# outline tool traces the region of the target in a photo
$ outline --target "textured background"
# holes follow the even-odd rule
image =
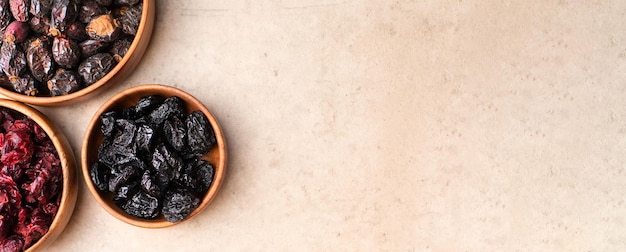
[[[77,106],[41,109],[62,127],[78,155],[86,125],[97,108],[118,91],[143,83],[161,83],[179,87],[197,96],[215,113],[225,130],[230,156],[226,181],[216,199],[205,211],[189,222],[166,229],[150,230],[137,228],[118,221],[100,208],[81,181],[76,211],[66,229],[50,251],[208,251],[212,250],[347,251],[617,251],[626,249],[626,109],[626,1],[486,1],[360,1],[306,0],[158,1],[154,37],[141,63],[128,79],[94,99]]]

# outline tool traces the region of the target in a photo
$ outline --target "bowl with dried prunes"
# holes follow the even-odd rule
[[[148,46],[154,24],[155,0],[0,0],[0,36],[2,43],[0,50],[0,94],[25,103],[46,106],[66,105],[88,98],[109,86],[122,80],[136,67]]]
[[[139,227],[154,228],[168,227],[190,219],[204,209],[216,195],[224,177],[227,158],[226,145],[219,123],[213,115],[201,102],[191,95],[179,89],[169,86],[152,84],[138,86],[125,90],[108,100],[95,114],[89,124],[84,137],[81,157],[83,177],[89,190],[101,206],[115,217],[125,222]]]
[[[42,251],[54,241],[62,232],[69,221],[75,206],[77,194],[77,184],[75,166],[75,161],[72,149],[62,132],[42,113],[22,103],[0,98],[0,251]]]

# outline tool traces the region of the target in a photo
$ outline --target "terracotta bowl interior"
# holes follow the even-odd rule
[[[74,155],[71,146],[64,135],[45,115],[31,107],[18,102],[4,99],[0,99],[0,107],[8,108],[23,114],[31,119],[35,122],[47,133],[54,145],[61,161],[63,177],[63,186],[61,200],[59,209],[52,223],[48,232],[37,242],[27,249],[27,251],[42,251],[48,246],[60,235],[72,216],[76,201],[77,193],[77,188],[76,171]]]
[[[125,79],[132,72],[139,62],[146,50],[151,38],[154,24],[155,8],[155,0],[143,0],[143,9],[140,24],[134,40],[123,59],[107,74],[103,78],[89,86],[71,94],[60,96],[29,96],[17,93],[7,89],[0,88],[0,94],[18,101],[30,104],[45,106],[54,106],[67,105],[84,100]]]
[[[83,177],[89,190],[98,202],[105,210],[118,219],[135,226],[147,228],[160,228],[167,227],[187,221],[202,211],[210,202],[215,196],[221,185],[225,173],[225,169],[227,158],[226,147],[222,131],[217,120],[207,108],[199,101],[188,93],[172,87],[161,85],[141,85],[124,91],[116,95],[106,102],[95,114],[90,122],[85,134],[81,155],[82,169]],[[103,140],[103,136],[100,131],[101,124],[99,117],[102,113],[113,110],[119,110],[129,107],[134,106],[140,98],[148,95],[160,95],[164,97],[179,96],[185,103],[187,112],[198,110],[202,111],[210,121],[216,135],[217,143],[202,159],[209,161],[215,168],[214,180],[199,206],[187,218],[180,222],[176,223],[170,223],[161,215],[155,219],[149,220],[138,218],[127,214],[113,203],[112,198],[113,194],[99,191],[92,182],[89,176],[89,169],[97,160],[97,151],[99,146]]]

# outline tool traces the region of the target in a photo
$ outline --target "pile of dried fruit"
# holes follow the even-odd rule
[[[104,139],[98,150],[98,161],[89,169],[91,179],[98,190],[112,193],[115,204],[132,216],[147,219],[156,218],[161,213],[170,222],[177,222],[183,220],[197,207],[213,181],[214,167],[202,158],[216,143],[215,134],[206,116],[199,110],[186,115],[183,102],[179,97],[166,98],[154,95],[141,98],[135,106],[119,111],[109,111],[101,115],[101,129]]]
[[[62,169],[57,152],[49,137],[35,122],[21,114],[7,109],[0,109],[0,251],[20,251],[26,249],[39,240],[48,230],[58,210],[62,192]]]
[[[79,90],[96,82],[109,72],[123,58],[130,46],[137,32],[142,13],[142,0],[0,0],[0,29],[2,40],[0,51],[0,87],[19,93],[32,96],[54,96],[65,95]]]

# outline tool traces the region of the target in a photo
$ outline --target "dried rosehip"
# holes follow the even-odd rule
[[[69,26],[65,33],[67,37],[75,41],[83,41],[89,39],[89,37],[86,32],[84,24],[77,22],[75,22]]]
[[[14,21],[8,25],[5,31],[4,36],[4,41],[9,42],[13,42],[18,43],[24,41],[27,37],[29,32],[29,28],[28,24],[17,21]]]
[[[27,61],[30,71],[37,80],[41,82],[45,82],[53,76],[55,67],[52,54],[50,51],[49,44],[45,38],[36,38],[30,42],[29,46],[26,51],[26,57]]]
[[[78,69],[79,73],[83,80],[86,85],[92,84],[99,80],[107,74],[115,66],[116,62],[110,54],[106,53],[98,53],[86,59],[79,65]]]
[[[67,94],[75,92],[81,89],[82,87],[80,78],[76,72],[69,70],[65,70],[61,68],[57,71],[56,75],[47,82],[48,89],[50,90],[50,94],[53,96],[67,95]]]
[[[138,29],[142,14],[142,3],[137,5],[129,8],[124,12],[122,16],[118,18],[119,21],[122,27],[122,31],[127,34],[132,35],[136,35]]]
[[[116,61],[119,62],[121,61],[127,52],[130,47],[132,43],[132,39],[121,39],[114,42],[112,48],[111,46],[110,52],[113,56]]]
[[[134,5],[142,1],[140,0],[114,0],[114,3],[117,5]]]
[[[9,9],[8,2],[8,0],[0,0],[0,31],[4,32],[4,31],[11,21],[12,15]]]
[[[50,12],[52,7],[52,0],[30,0],[30,13],[34,15],[34,16],[41,17],[49,15]]]
[[[55,27],[55,32],[51,31],[52,35],[55,36],[59,35],[59,32],[64,32],[75,20],[78,14],[78,6],[75,0],[53,0],[51,12],[51,18],[54,29]]]
[[[109,43],[104,42],[97,40],[85,40],[79,44],[79,46],[81,50],[81,57],[83,58],[87,58],[103,51],[109,44]]]
[[[46,16],[42,17],[34,16],[29,21],[29,25],[32,31],[41,35],[48,35],[51,26],[51,22],[50,18]]]
[[[31,76],[28,72],[21,77],[18,77],[14,76],[10,78],[9,79],[13,88],[15,92],[30,96],[34,96],[38,94],[39,92],[37,88],[37,84],[35,78]]]
[[[17,44],[10,42],[5,42],[0,49],[0,67],[8,77],[15,76],[20,76],[25,68],[27,64],[25,55],[21,48]]]
[[[98,4],[96,1],[92,0],[85,0],[81,2],[81,4],[78,16],[78,21],[82,22],[83,23],[89,23],[92,19],[92,18],[106,13],[107,9]]]
[[[80,58],[80,49],[77,43],[69,39],[64,38],[59,36],[54,38],[52,48],[52,52],[55,62],[62,67],[68,69],[73,67],[79,62]]]
[[[106,13],[105,15],[101,15],[92,19],[86,27],[86,30],[88,34],[92,39],[99,40],[106,42],[110,42],[115,40],[119,38],[122,32],[120,26],[119,22],[110,15]]]
[[[24,22],[28,21],[28,16],[29,10],[30,0],[9,0],[9,4],[11,12],[15,20],[22,22]]]

